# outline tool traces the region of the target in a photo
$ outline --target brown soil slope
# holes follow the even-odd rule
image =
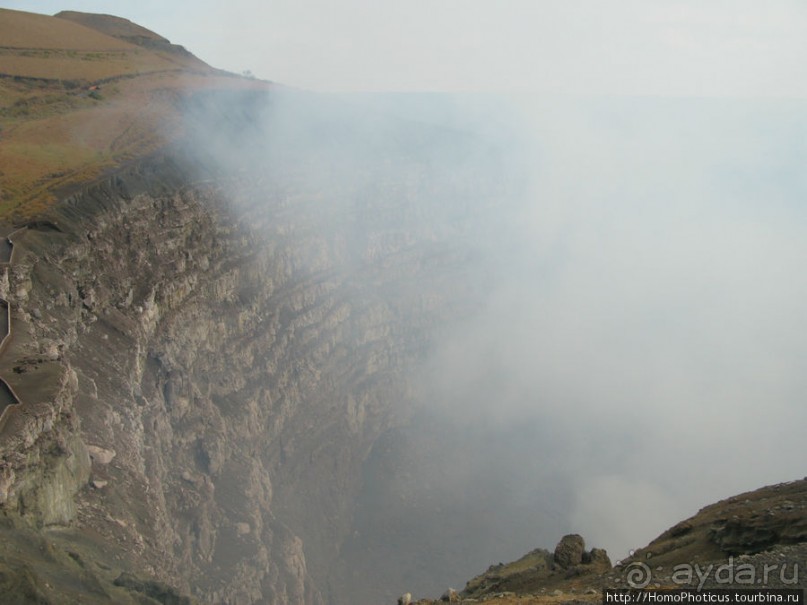
[[[176,64],[154,53],[148,52],[136,45],[74,22],[36,14],[4,9],[0,9],[0,74],[7,76],[61,80],[95,80],[130,74],[130,75],[175,69]]]
[[[154,51],[157,55],[182,67],[206,71],[212,68],[181,46],[173,44],[167,39],[148,29],[126,19],[115,16],[103,14],[84,13],[75,11],[63,11],[56,14],[55,17],[77,23],[117,39]]]
[[[53,204],[59,191],[90,180],[137,157],[150,154],[181,135],[182,121],[177,105],[182,96],[198,90],[268,87],[266,82],[249,80],[215,70],[183,49],[160,36],[126,20],[104,15],[61,13],[59,18],[0,8],[0,221],[18,221],[36,215]]]
[[[5,48],[48,50],[59,50],[128,51],[133,49],[132,45],[83,26],[77,23],[63,23],[50,16],[7,9],[0,9],[0,45]]]
[[[167,42],[168,40],[158,34],[127,19],[107,14],[99,14],[74,11],[62,11],[53,16],[61,19],[65,19],[96,30],[110,36],[121,39],[136,38]]]

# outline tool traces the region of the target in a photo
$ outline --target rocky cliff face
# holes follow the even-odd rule
[[[412,395],[411,372],[429,346],[430,335],[466,304],[465,251],[447,244],[443,234],[474,215],[467,202],[490,199],[490,191],[464,189],[463,208],[450,208],[453,223],[445,221],[447,208],[432,205],[436,190],[423,178],[424,164],[410,158],[398,162],[398,183],[386,183],[383,197],[310,187],[299,175],[280,181],[259,173],[211,173],[170,153],[144,161],[68,197],[58,208],[14,236],[15,257],[0,286],[12,309],[12,342],[0,359],[0,372],[22,401],[6,410],[0,426],[0,499],[7,536],[0,560],[6,578],[48,602],[71,602],[90,595],[99,602],[133,602],[179,591],[205,602],[311,604],[348,601],[352,592],[341,573],[340,549],[352,532],[352,512],[361,483],[361,468],[378,436],[405,419]],[[10,545],[27,543],[33,534],[51,554],[49,565],[32,574],[32,558]],[[441,211],[439,220],[422,220]]]

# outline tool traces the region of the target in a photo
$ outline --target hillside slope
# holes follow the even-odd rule
[[[90,180],[133,159],[155,151],[180,136],[182,126],[177,102],[189,91],[268,87],[267,83],[244,79],[212,69],[182,48],[149,31],[124,20],[108,16],[69,12],[55,17],[0,8],[0,186],[0,220],[28,218],[52,205],[67,187]]]
[[[556,603],[601,602],[603,588],[806,588],[807,580],[801,568],[807,556],[807,478],[801,480],[759,488],[706,506],[693,516],[676,524],[646,546],[631,552],[631,556],[612,567],[605,552],[597,549],[586,551],[583,537],[567,535],[553,551],[538,549],[511,563],[494,565],[469,581],[462,591],[457,592],[455,601],[464,603],[492,601],[504,605],[546,605]],[[420,599],[422,605],[437,604],[440,600]]]
[[[73,11],[63,11],[56,14],[55,17],[73,22],[95,30],[104,34],[152,51],[157,55],[185,68],[211,72],[210,66],[196,57],[182,46],[173,44],[167,39],[156,33],[126,19],[111,15],[88,13]]]

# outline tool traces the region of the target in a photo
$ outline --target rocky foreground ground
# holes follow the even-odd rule
[[[807,478],[801,480],[769,486],[724,500],[704,508],[695,515],[673,526],[644,548],[634,551],[631,557],[613,565],[603,549],[587,550],[582,536],[566,535],[552,552],[538,548],[513,563],[495,565],[469,581],[462,591],[448,589],[440,599],[411,600],[419,605],[436,605],[443,602],[466,603],[491,602],[503,605],[559,604],[601,602],[604,588],[658,589],[771,588],[803,589],[807,583]],[[407,603],[407,595],[403,595],[398,603]]]

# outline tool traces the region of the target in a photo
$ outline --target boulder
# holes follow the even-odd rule
[[[555,548],[553,557],[555,564],[563,568],[568,568],[582,563],[585,550],[585,543],[583,537],[577,534],[568,534],[562,538]]]
[[[597,548],[593,548],[590,552],[589,556],[591,564],[603,567],[607,569],[611,569],[612,564],[608,555],[605,549]]]

